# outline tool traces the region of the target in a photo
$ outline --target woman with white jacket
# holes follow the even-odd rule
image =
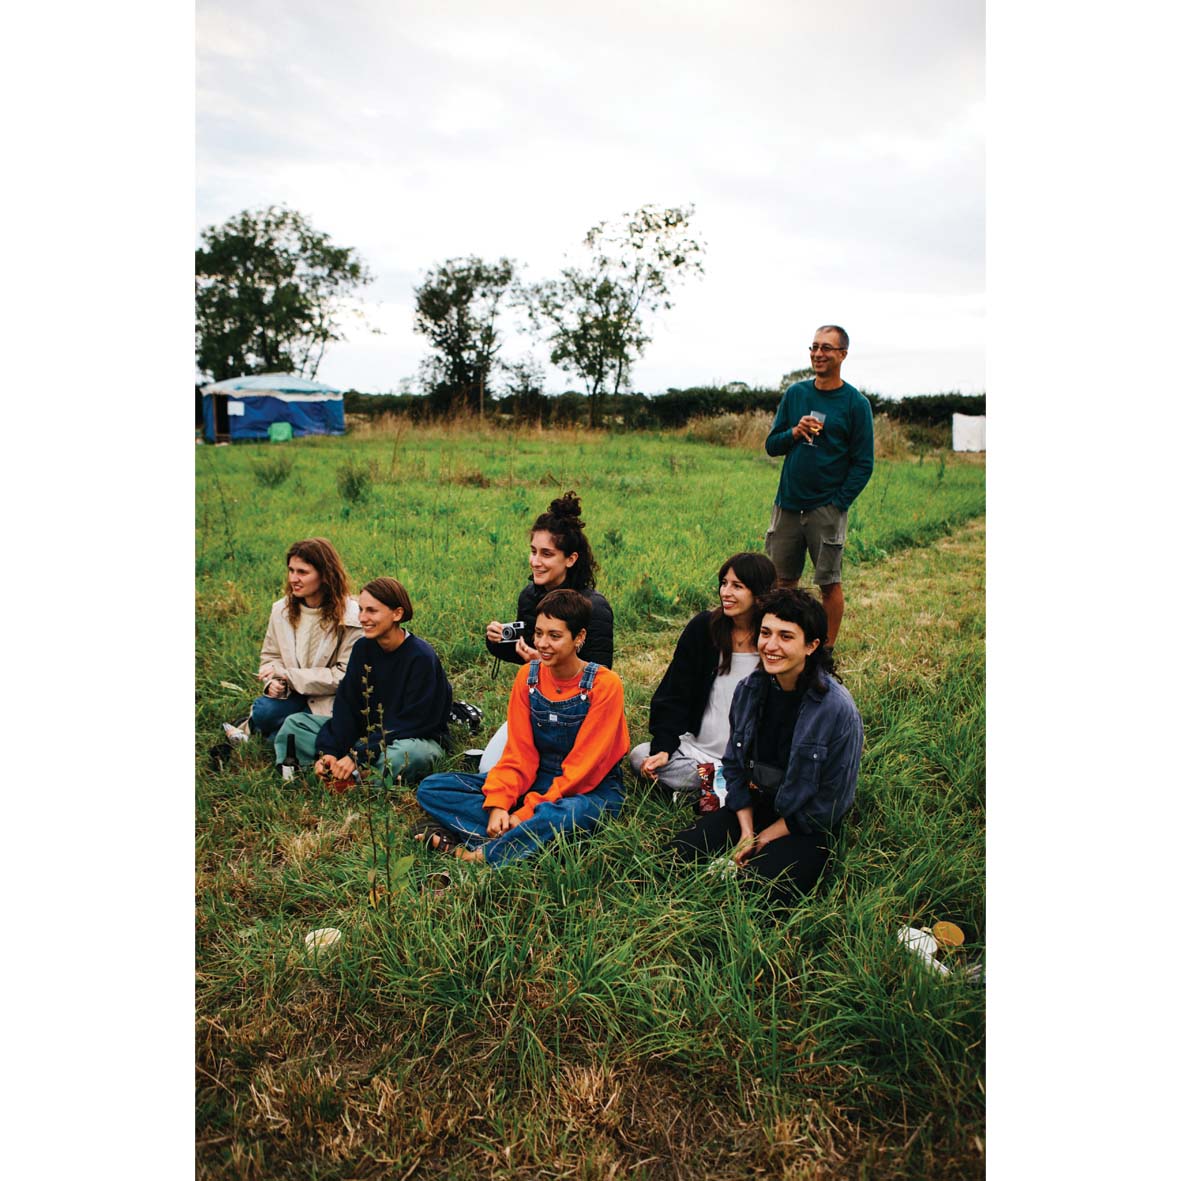
[[[357,601],[347,594],[347,576],[337,551],[326,538],[312,538],[293,544],[287,552],[288,595],[273,604],[261,653],[258,677],[264,684],[264,694],[255,699],[250,716],[250,728],[268,739],[276,735],[285,720],[294,714],[306,712],[326,716],[332,712],[335,691],[345,672],[352,648],[361,633]],[[277,762],[286,754],[275,739]]]

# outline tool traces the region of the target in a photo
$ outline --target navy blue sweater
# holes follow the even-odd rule
[[[445,744],[452,691],[436,652],[428,643],[410,633],[394,652],[385,652],[375,640],[362,637],[355,642],[344,677],[336,691],[331,719],[318,731],[315,752],[340,757],[354,749],[362,760],[378,756],[383,735],[386,743],[403,738],[428,738]],[[367,703],[369,709],[368,726],[364,712]]]

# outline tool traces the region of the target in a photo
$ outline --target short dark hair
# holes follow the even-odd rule
[[[808,656],[797,687],[804,689],[813,688],[822,693],[827,690],[820,677],[821,671],[833,676],[832,650],[825,647],[827,640],[827,617],[822,604],[817,598],[802,589],[776,587],[757,601],[755,627],[760,629],[765,615],[772,615],[786,622],[794,623],[801,628],[806,644],[819,639],[819,646]]]
[[[409,622],[413,616],[413,608],[408,593],[400,582],[393,577],[383,576],[371,581],[361,588],[361,593],[368,593],[393,610],[401,607],[403,612],[401,622]]]
[[[537,605],[536,616],[546,615],[552,618],[565,621],[572,637],[588,627],[592,611],[591,601],[577,590],[561,588],[546,594]]]
[[[832,331],[837,333],[840,341],[840,348],[846,352],[849,347],[849,335],[842,327],[832,324],[827,324],[819,327],[816,331]]]

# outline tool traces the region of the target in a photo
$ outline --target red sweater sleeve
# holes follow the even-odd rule
[[[483,787],[486,809],[501,808],[510,809],[536,779],[539,757],[533,742],[527,687],[529,667],[526,663],[518,672],[514,681],[507,712],[508,734],[505,748],[499,760],[488,774]]]
[[[620,678],[609,669],[599,668],[590,695],[590,706],[570,752],[563,761],[562,770],[545,793],[530,792],[513,815],[522,821],[531,818],[537,805],[544,801],[553,801],[594,790],[629,749],[630,740],[624,715],[624,690]],[[554,697],[554,682],[543,665],[540,686],[546,696]],[[534,751],[534,771],[537,765],[537,757]]]

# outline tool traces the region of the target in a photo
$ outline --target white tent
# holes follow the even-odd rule
[[[972,416],[952,413],[952,451],[985,451],[985,429],[986,415]]]

